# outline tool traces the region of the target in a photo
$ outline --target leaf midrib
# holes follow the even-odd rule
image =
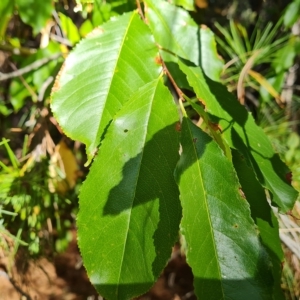
[[[122,272],[124,266],[123,262],[124,260],[124,256],[128,238],[130,225],[132,220],[131,216],[132,212],[132,208],[130,208],[130,213],[128,217],[128,223],[127,227],[126,236],[124,244],[122,257],[121,262],[121,266],[118,278],[118,283],[120,283],[120,280]],[[142,148],[139,164],[139,167],[136,178],[136,182],[134,186],[134,193],[132,199],[133,199],[132,203],[132,207],[133,207],[134,201],[136,197],[137,186],[139,179],[140,172],[142,164],[143,156],[145,147]],[[156,84],[155,91],[151,100],[151,108],[147,111],[149,111],[147,117],[148,122],[147,123],[147,128],[145,131],[143,143],[145,146],[145,141],[147,137],[148,133],[148,129],[149,121],[151,114],[153,104],[154,100],[154,97],[156,94],[157,85]],[[118,284],[117,287],[117,296],[118,300],[119,292],[120,284]],[[159,79],[156,79],[156,80],[158,84]]]
[[[155,5],[151,5],[151,7],[156,14],[160,20],[162,25],[164,25],[165,28],[168,33],[168,35],[173,37],[173,42],[174,40],[176,45],[185,55],[185,59],[189,59],[188,55],[187,54],[181,46],[180,42],[179,44],[178,42],[170,28],[167,23],[166,23],[164,18],[162,18],[159,12],[157,12]],[[188,25],[192,27],[189,23]]]
[[[204,201],[208,217],[213,244],[214,249],[215,257],[218,258],[218,254],[216,246],[214,232],[212,224],[212,222],[209,211],[210,211],[209,208],[206,191],[204,185],[204,184],[201,167],[200,168],[199,160],[196,147],[194,142],[191,143],[194,151],[195,155],[197,159],[197,169],[199,174],[201,185],[203,192],[204,196],[205,194]],[[220,281],[221,288],[223,296],[223,299],[225,299],[224,291],[221,278],[222,278],[221,270],[220,265],[218,259],[217,260],[217,264]],[[189,124],[188,128],[191,140],[192,141],[193,137],[193,133],[192,135],[190,124]]]
[[[107,105],[107,100],[109,96],[111,88],[112,88],[112,83],[114,79],[114,75],[116,72],[118,64],[120,60],[121,54],[124,48],[125,41],[128,34],[129,28],[130,28],[135,17],[137,13],[134,11],[128,23],[127,29],[125,30],[122,41],[120,44],[119,49],[118,55],[116,61],[115,59],[115,64],[113,70],[110,82],[108,86],[107,93],[107,95],[104,102],[105,102],[105,106],[104,104],[102,112],[101,116],[99,116],[99,120],[98,129],[95,137],[97,140],[100,131],[101,129],[102,116],[105,109]],[[113,116],[109,113],[112,119]],[[108,109],[107,112],[109,112]]]

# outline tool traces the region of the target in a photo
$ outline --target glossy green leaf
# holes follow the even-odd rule
[[[273,292],[274,300],[283,299],[283,295],[280,284],[281,284],[281,267],[284,257],[279,236],[279,225],[276,217],[266,199],[266,195],[264,190],[257,180],[252,170],[248,167],[246,162],[242,155],[239,154],[235,149],[233,152],[233,162],[244,194],[251,208],[251,215],[257,226],[260,232],[260,235],[262,242],[266,249],[272,261],[273,270],[272,270],[274,281]]]
[[[286,175],[289,171],[285,164],[281,161],[278,155],[274,151],[270,142],[264,133],[262,129],[257,126],[251,114],[247,112],[245,108],[239,104],[233,95],[227,91],[226,87],[219,83],[212,80],[205,76],[200,68],[195,66],[189,66],[179,60],[179,65],[181,69],[187,76],[188,82],[194,89],[197,96],[205,106],[206,112],[210,114],[211,121],[217,124],[229,146],[240,151],[244,156],[248,164],[253,168],[260,183],[265,187],[271,191],[273,196],[272,200],[277,204],[282,211],[289,211],[293,206],[298,194],[286,179]]]
[[[169,91],[163,84],[161,79],[156,79],[138,90],[116,115],[108,129],[88,176],[82,187],[80,195],[80,211],[78,217],[78,240],[83,260],[91,281],[102,296],[108,299],[129,299],[145,292],[152,286],[160,274],[170,256],[172,247],[178,235],[181,212],[178,191],[173,174],[179,155],[178,133],[175,129],[175,125],[179,118],[176,107]]]
[[[38,34],[42,28],[46,26],[46,23],[51,17],[52,12],[53,8],[52,0],[15,0],[15,3],[17,7],[18,11],[19,14],[23,22],[31,26],[32,26],[34,35]]]
[[[105,129],[115,114],[137,89],[156,78],[161,71],[161,67],[155,63],[155,58],[158,53],[149,29],[140,19],[138,14],[134,12],[112,20],[97,29],[79,44],[66,60],[59,77],[54,85],[51,108],[64,131],[69,136],[86,144],[87,152],[90,161],[96,150]]]
[[[181,6],[187,10],[193,11],[195,9],[194,4],[195,6],[195,1],[193,0],[172,0],[171,2],[176,5]]]
[[[104,130],[114,115],[139,87],[156,78],[161,71],[161,67],[155,63],[155,58],[158,53],[149,29],[140,19],[138,14],[134,12],[112,20],[96,30],[79,44],[66,60],[64,65],[54,87],[51,107],[62,128],[71,138],[76,139],[86,144],[89,160],[91,159],[99,143]]]
[[[198,299],[229,299],[233,300],[248,299],[271,299],[272,277],[268,256],[259,241],[254,223],[251,217],[248,202],[240,195],[238,180],[232,164],[225,156],[217,144],[205,133],[188,119],[184,118],[182,126],[182,134],[181,138],[182,154],[176,169],[176,178],[179,185],[183,215],[181,223],[182,232],[185,238],[187,246],[187,260],[193,271],[195,293]]]
[[[177,55],[194,63],[202,67],[206,75],[212,79],[218,81],[219,79],[223,64],[218,55],[216,49],[216,43],[212,31],[206,27],[199,27],[190,16],[188,12],[180,8],[163,1],[145,0],[148,6],[146,16],[149,21],[149,25],[158,44],[165,49],[169,50]],[[177,60],[175,56],[173,60]]]

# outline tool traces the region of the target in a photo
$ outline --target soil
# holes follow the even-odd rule
[[[95,290],[89,281],[81,260],[75,237],[64,253],[57,255],[51,260],[44,258],[40,258],[36,260],[30,259],[26,259],[26,255],[19,253],[14,262],[13,266],[9,267],[10,260],[8,256],[0,253],[0,300],[86,300],[90,300],[103,299]],[[181,255],[179,247],[175,246],[173,250],[172,256],[162,274],[156,283],[148,293],[137,298],[136,300],[188,300],[195,300],[196,298],[193,292],[193,275],[183,256]]]

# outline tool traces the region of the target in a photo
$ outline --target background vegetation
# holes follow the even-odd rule
[[[26,249],[31,256],[50,255],[54,253],[64,251],[72,238],[71,230],[75,228],[75,217],[78,209],[77,198],[78,191],[87,171],[84,165],[87,159],[83,146],[66,138],[53,117],[49,108],[50,94],[54,79],[70,50],[95,27],[107,21],[114,16],[136,8],[136,1],[92,1],[13,0],[1,0],[0,7],[0,134],[2,138],[0,142],[0,247],[11,254],[11,266],[19,248]],[[237,97],[253,114],[257,123],[265,130],[276,150],[293,172],[292,182],[295,188],[300,192],[300,97],[299,66],[300,42],[299,38],[300,30],[300,1],[216,1],[196,0],[195,11],[190,13],[198,24],[204,24],[212,29],[216,34],[219,53],[224,61],[222,80]],[[283,269],[282,287],[286,294],[287,299],[297,299],[300,295],[300,258],[298,217],[300,217],[298,202],[290,217],[285,215],[278,215],[281,228],[280,235],[286,255],[287,261]],[[180,5],[181,1],[172,1]],[[189,113],[194,114],[192,108]]]

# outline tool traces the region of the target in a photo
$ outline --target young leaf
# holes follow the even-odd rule
[[[158,53],[149,29],[140,19],[137,13],[133,12],[114,19],[98,28],[78,45],[68,57],[54,86],[51,107],[60,125],[67,135],[86,144],[89,161],[91,160],[105,129],[115,114],[137,89],[156,78],[161,71],[161,67],[154,61]]]
[[[179,155],[178,133],[175,128],[179,118],[176,107],[169,91],[163,84],[161,79],[157,79],[138,90],[119,112],[114,119],[108,129],[98,154],[93,163],[89,174],[81,189],[80,198],[80,209],[78,217],[78,240],[84,263],[91,281],[102,296],[108,299],[129,299],[145,292],[154,284],[165,265],[171,253],[171,248],[177,238],[181,213],[178,191],[173,174]]]
[[[199,28],[199,27],[190,16],[188,12],[180,8],[170,4],[165,1],[157,0],[146,0],[147,7],[146,16],[149,21],[149,25],[152,31],[156,41],[160,46],[174,53],[179,56],[192,62],[202,67],[206,75],[212,79],[218,81],[219,79],[223,64],[218,55],[216,49],[216,44],[213,33],[206,27]],[[171,59],[169,55],[167,59]],[[176,61],[176,57],[172,57]]]
[[[260,183],[272,192],[273,197],[272,201],[276,203],[282,211],[289,211],[293,206],[298,194],[288,182],[285,175],[289,172],[287,168],[274,151],[270,142],[262,130],[256,124],[251,114],[249,114],[243,106],[239,104],[232,94],[221,84],[212,80],[205,76],[200,68],[195,66],[189,66],[179,60],[179,65],[182,71],[186,74],[190,86],[194,88],[196,95],[206,107],[206,112],[210,114],[212,123],[217,124],[229,146],[238,150],[243,154],[249,165],[253,168]]]
[[[181,224],[182,232],[187,242],[187,260],[193,271],[195,292],[198,299],[230,299],[234,300],[247,299],[271,299],[272,279],[268,256],[259,241],[254,223],[250,216],[249,204],[239,193],[239,183],[232,165],[215,142],[205,133],[188,119],[183,118],[181,142],[182,146],[182,154],[175,173],[180,190],[183,213]]]
[[[280,300],[278,299],[283,299],[283,295],[280,284],[281,284],[281,265],[284,257],[279,236],[279,226],[278,221],[270,206],[266,200],[266,195],[264,190],[257,180],[251,168],[248,167],[244,158],[235,150],[233,150],[233,163],[236,171],[244,194],[250,206],[251,211],[251,215],[257,226],[260,232],[260,235],[262,242],[266,249],[272,261],[274,282],[273,293],[273,299]]]

